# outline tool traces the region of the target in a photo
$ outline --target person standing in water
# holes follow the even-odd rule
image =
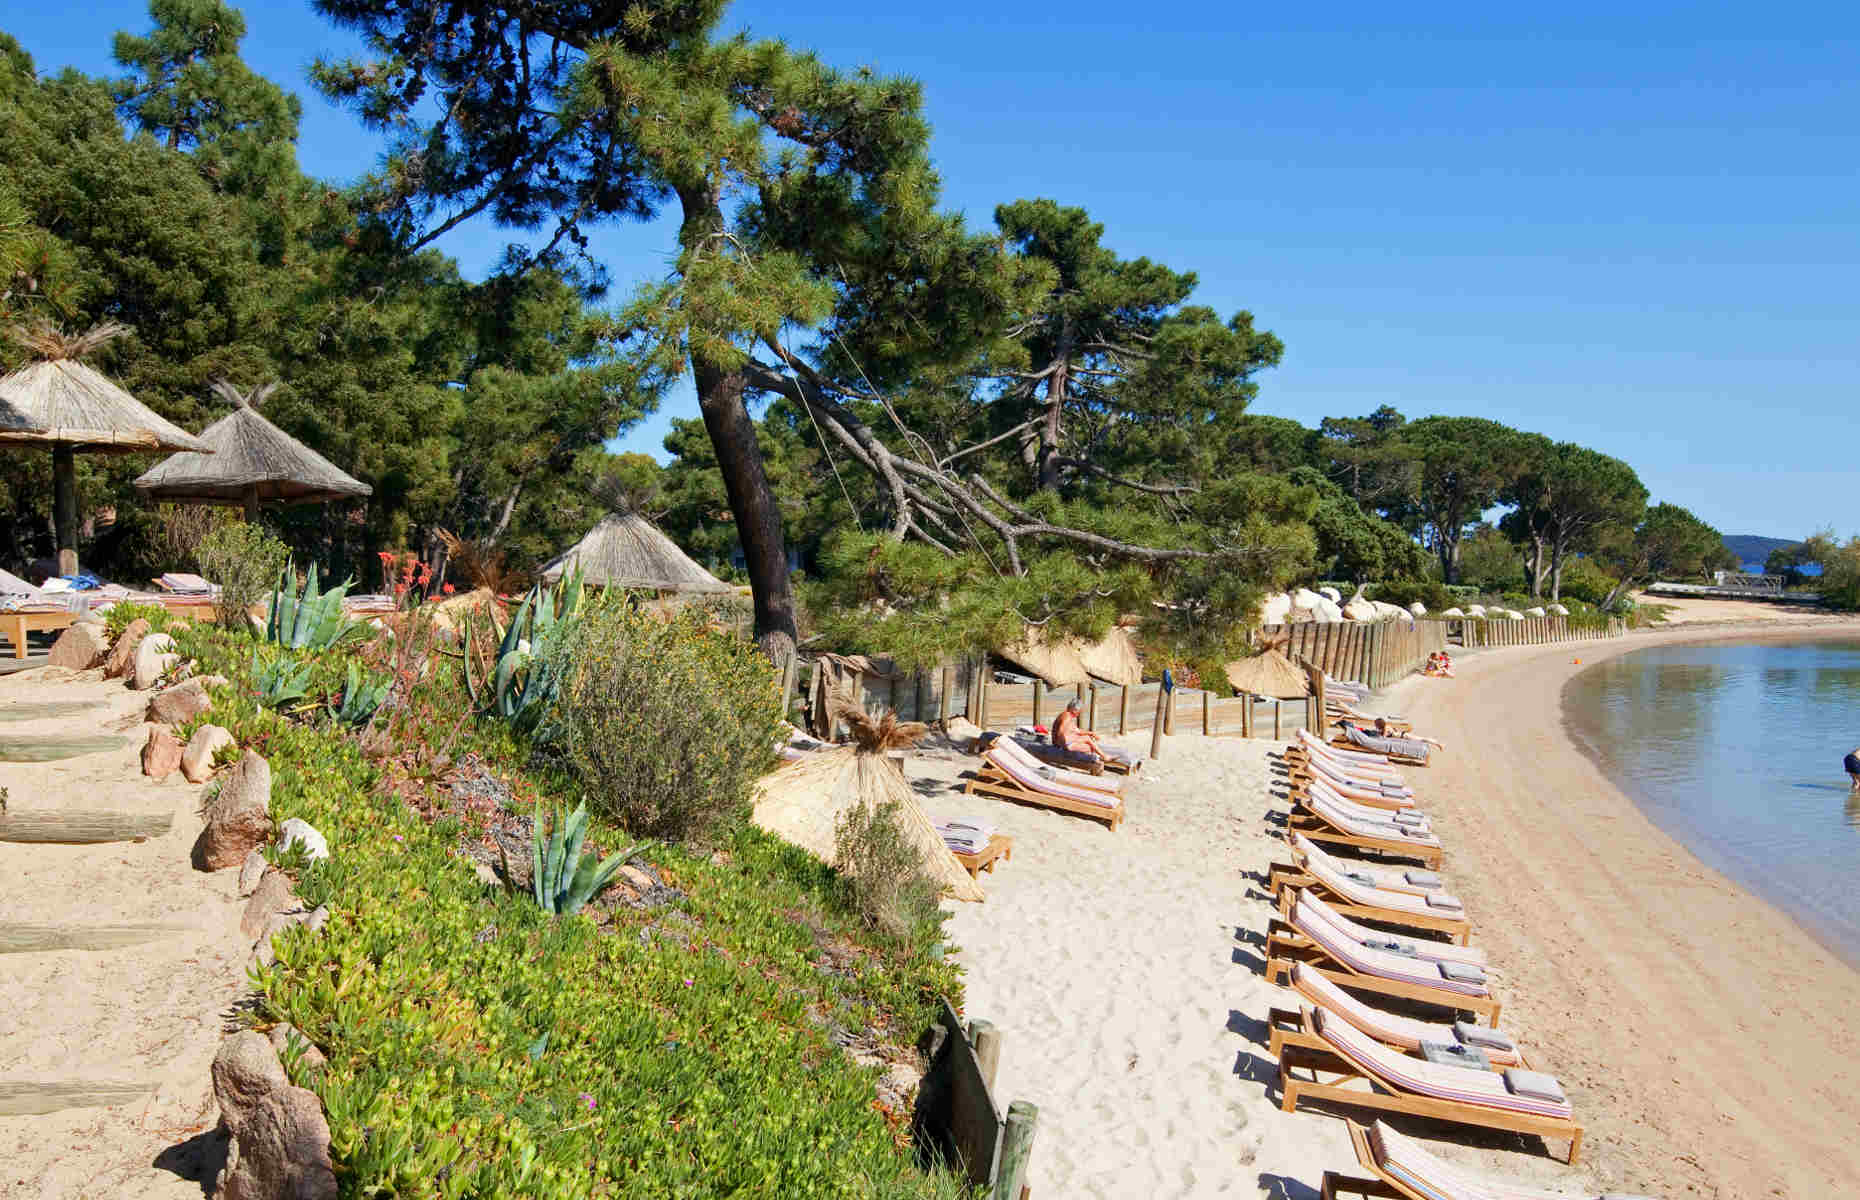
[[[1843,765],[1850,777],[1852,791],[1860,793],[1860,746],[1856,748],[1845,756]]]

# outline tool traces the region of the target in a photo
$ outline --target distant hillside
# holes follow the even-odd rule
[[[1802,539],[1787,539],[1750,535],[1724,535],[1723,542],[1749,569],[1753,568],[1760,571],[1772,551],[1798,544]]]

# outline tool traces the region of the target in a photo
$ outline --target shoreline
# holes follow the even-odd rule
[[[1569,1090],[1589,1129],[1590,1173],[1612,1188],[1729,1198],[1839,1194],[1860,1170],[1860,1152],[1851,1135],[1860,1018],[1853,1005],[1860,974],[1791,915],[1712,868],[1649,817],[1570,730],[1562,697],[1569,681],[1592,665],[1653,645],[1836,639],[1860,637],[1860,621],[1832,621],[1698,623],[1634,634],[1614,641],[1496,649],[1460,656],[1453,681],[1410,677],[1389,690],[1381,707],[1401,713],[1449,746],[1435,766],[1409,775],[1425,805],[1447,832],[1450,878],[1475,915],[1476,939],[1504,972],[1508,1017]]]

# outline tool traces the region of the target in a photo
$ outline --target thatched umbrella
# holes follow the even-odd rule
[[[965,901],[983,900],[983,890],[954,857],[919,804],[915,792],[885,757],[885,751],[912,745],[928,728],[920,723],[900,723],[890,711],[875,720],[856,707],[845,706],[834,715],[852,731],[856,742],[816,753],[781,768],[758,783],[752,820],[761,828],[833,865],[837,856],[835,837],[837,819],[856,805],[871,809],[893,802],[898,824],[904,836],[922,855],[924,872],[943,894]]]
[[[1238,691],[1271,698],[1301,698],[1309,694],[1306,674],[1275,647],[1248,658],[1225,664],[1225,674],[1231,686]]]
[[[12,329],[12,336],[39,359],[0,380],[0,443],[51,445],[54,470],[54,518],[60,573],[68,575],[77,572],[76,540],[78,527],[75,460],[76,452],[125,454],[180,450],[212,452],[204,442],[161,417],[79,359],[129,330],[120,324],[106,323],[76,337],[67,337],[48,324]]]
[[[727,593],[735,590],[705,570],[642,516],[630,511],[616,511],[603,518],[579,542],[540,569],[541,578],[552,583],[576,565],[581,569],[585,583],[592,586],[647,589],[665,593]]]
[[[221,379],[209,384],[214,392],[233,405],[233,412],[206,428],[199,436],[210,452],[180,452],[156,465],[134,482],[139,492],[150,498],[175,502],[242,506],[246,520],[255,520],[261,503],[293,504],[314,503],[371,495],[372,487],[351,477],[313,450],[271,423],[257,409],[279,386],[272,382],[246,395]]]

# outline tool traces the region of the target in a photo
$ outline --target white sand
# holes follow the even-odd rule
[[[76,846],[0,843],[0,913],[9,921],[66,924],[164,923],[185,926],[191,931],[144,945],[107,951],[16,954],[0,958],[0,1080],[144,1080],[153,1084],[143,1102],[118,1107],[75,1109],[39,1116],[0,1117],[0,1197],[200,1197],[203,1186],[188,1179],[213,1161],[220,1147],[208,1131],[217,1120],[207,1071],[232,1006],[242,992],[247,947],[239,933],[235,870],[206,875],[190,869],[189,852],[202,824],[196,813],[201,790],[177,773],[159,785],[140,775],[139,752],[147,734],[138,719],[149,695],[127,691],[119,681],[46,682],[29,674],[0,682],[0,706],[29,701],[95,701],[97,710],[74,718],[0,723],[0,737],[60,737],[122,732],[129,743],[119,750],[43,764],[0,764],[11,811],[64,807],[173,812],[171,832],[145,841]]]

